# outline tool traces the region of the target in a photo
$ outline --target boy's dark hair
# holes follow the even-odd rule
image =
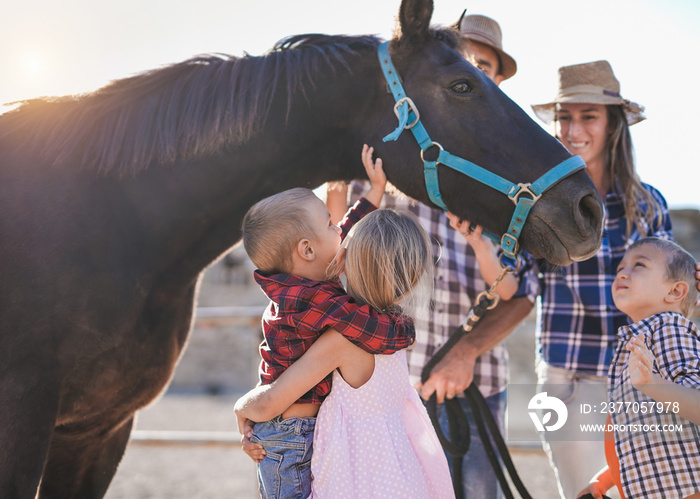
[[[675,242],[654,237],[647,237],[633,243],[628,250],[643,246],[650,246],[654,247],[666,255],[666,278],[674,282],[683,281],[688,284],[689,290],[687,295],[681,304],[683,314],[687,317],[690,316],[697,300],[698,294],[696,282],[696,263],[694,257],[687,251]]]

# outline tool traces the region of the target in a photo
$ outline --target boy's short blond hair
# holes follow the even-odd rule
[[[259,270],[268,275],[280,273],[291,273],[293,264],[292,255],[300,239],[313,237],[315,232],[310,221],[309,202],[315,200],[322,202],[310,189],[302,188],[294,188],[263,199],[251,207],[244,217],[242,225],[242,238],[245,249],[250,259]]]
[[[696,303],[698,296],[695,262],[694,257],[687,251],[675,242],[654,237],[648,237],[637,241],[630,246],[628,250],[643,246],[652,246],[658,250],[666,256],[666,278],[672,282],[683,281],[687,283],[689,288],[688,293],[681,304],[682,312],[686,317],[690,316]]]

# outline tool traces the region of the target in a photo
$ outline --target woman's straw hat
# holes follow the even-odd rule
[[[517,70],[517,65],[514,59],[510,55],[503,51],[502,44],[502,33],[499,24],[494,20],[486,16],[480,15],[463,15],[458,24],[460,33],[462,37],[484,44],[495,50],[499,57],[501,64],[501,73],[504,80],[513,76]]]
[[[559,75],[559,87],[555,99],[549,103],[531,106],[537,116],[548,125],[555,119],[556,104],[563,103],[586,103],[610,105],[622,105],[626,116],[628,125],[632,125],[645,119],[644,107],[621,97],[620,92],[620,83],[614,75],[611,67],[608,61],[602,60],[593,62],[561,67],[558,71]]]

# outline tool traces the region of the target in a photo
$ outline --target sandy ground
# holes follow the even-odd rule
[[[221,395],[185,394],[176,389],[170,391],[158,401],[139,413],[131,442],[106,497],[110,499],[208,499],[231,498],[251,499],[258,497],[254,463],[240,450],[232,408],[238,396],[235,392]],[[516,431],[520,437],[530,432],[531,442],[517,442],[511,452],[518,473],[531,494],[538,499],[557,499],[554,475],[540,446],[530,420],[522,419],[509,419],[509,432]],[[534,383],[534,327],[531,320],[523,324],[508,340],[508,347],[511,354],[511,383]],[[178,442],[154,444],[148,438],[169,438],[171,430],[190,431],[197,439],[228,440],[228,444],[198,444]],[[198,350],[197,343],[192,342],[180,363],[176,377],[189,369],[189,363],[206,361],[209,369],[213,368],[211,359]],[[257,342],[251,342],[247,355],[239,351],[236,357],[238,363],[244,364],[242,357],[254,359],[246,369],[253,372],[258,361]],[[243,391],[254,384],[254,376],[249,374],[228,373],[230,377],[242,376],[249,380]],[[230,346],[217,339],[218,350],[230,351]],[[183,383],[172,383],[176,387]],[[148,432],[162,432],[155,435]]]
[[[177,390],[178,383],[172,383],[176,388],[139,413],[131,442],[106,497],[110,499],[208,499],[231,498],[251,499],[258,497],[254,463],[240,450],[232,408],[238,396],[234,393],[218,395],[187,394]],[[540,499],[557,499],[555,478],[544,453],[539,445],[530,420],[525,415],[525,419],[509,418],[509,432],[514,431],[521,437],[518,442],[511,442],[511,454],[519,475],[533,497]],[[534,383],[534,325],[530,319],[511,335],[507,342],[511,357],[511,383]],[[154,444],[151,438],[161,439],[173,437],[167,431],[192,431],[191,437],[206,441],[229,441],[223,444],[174,442]],[[197,344],[192,342],[177,368],[181,375],[192,361],[201,362],[208,357],[197,351]],[[257,361],[257,350],[252,342],[247,355],[238,351],[237,359],[250,356],[254,361],[245,369],[254,371]],[[254,376],[231,373],[228,376],[247,376],[245,385],[254,383]],[[529,432],[531,442],[520,441]],[[217,339],[218,348],[230,351],[230,347],[222,347]]]
[[[198,437],[224,437],[234,441],[238,437],[232,433],[235,423],[231,409],[237,397],[233,395],[214,396],[196,395],[170,395],[164,397],[139,415],[133,439],[128,448],[118,472],[106,497],[110,499],[200,499],[238,498],[245,499],[258,497],[254,465],[235,443],[227,444],[189,444],[183,443],[153,444],[148,442],[149,431],[190,430]],[[542,498],[556,498],[554,478],[545,456],[540,448],[519,446],[511,452],[518,473],[533,497]],[[167,433],[156,434],[168,437]],[[207,432],[226,432],[212,434]]]
[[[158,401],[139,413],[132,440],[106,497],[110,499],[160,499],[233,498],[250,499],[258,497],[254,464],[240,449],[235,420],[232,410],[238,392],[246,391],[255,381],[254,373],[258,361],[257,340],[252,333],[243,331],[233,340],[218,337],[207,346],[192,341],[178,367],[172,389]],[[515,410],[507,416],[509,444],[512,457],[519,475],[532,496],[538,499],[558,499],[555,478],[540,444],[531,421],[526,413],[514,417]],[[514,385],[535,384],[534,363],[534,316],[523,323],[506,341],[510,355],[510,394],[516,389]],[[225,363],[239,364],[243,372],[227,371],[217,374],[218,378],[210,381],[215,386],[222,379],[240,378],[239,388],[224,384],[221,395],[194,394],[187,383],[177,381],[200,363],[198,370],[212,376],[216,366]],[[167,431],[192,431],[191,436],[200,440],[228,441],[216,444],[176,442],[155,444],[149,438],[171,438]],[[235,359],[231,359],[231,340],[237,345]],[[222,352],[223,358],[214,357],[206,349]],[[244,350],[240,346],[250,343]],[[161,432],[155,435],[148,432]]]

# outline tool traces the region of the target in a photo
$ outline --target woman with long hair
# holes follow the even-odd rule
[[[578,432],[569,434],[542,432],[543,443],[558,480],[560,496],[571,499],[587,485],[589,480],[605,463],[603,436],[578,433],[580,423],[605,423],[605,414],[582,414],[581,404],[597,405],[607,400],[606,378],[617,342],[617,329],[629,322],[628,316],[616,309],[610,289],[618,266],[627,248],[634,242],[649,235],[672,240],[671,224],[665,199],[656,189],[640,180],[636,172],[633,147],[629,127],[645,119],[643,107],[622,97],[619,83],[607,61],[597,61],[559,68],[559,92],[551,102],[532,106],[537,116],[548,124],[554,124],[556,136],[571,153],[582,157],[587,166],[587,171],[604,201],[606,216],[601,249],[590,259],[555,269],[539,261],[540,301],[537,320],[538,391],[563,400],[568,409],[567,427]]]

